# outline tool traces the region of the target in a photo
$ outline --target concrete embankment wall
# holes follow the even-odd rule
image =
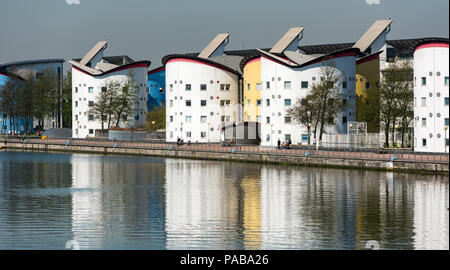
[[[261,153],[235,152],[237,153],[203,151],[181,150],[143,149],[144,148],[117,147],[77,145],[44,144],[38,143],[10,143],[0,142],[0,148],[33,151],[51,151],[81,153],[111,154],[118,155],[134,155],[151,156],[173,158],[181,158],[205,160],[218,160],[229,161],[250,162],[266,164],[280,164],[302,166],[365,169],[382,170],[405,171],[438,174],[448,174],[449,170],[449,164],[429,161],[425,162],[417,161],[396,161],[363,159],[351,158],[331,158],[312,156],[305,157],[301,156],[295,156],[286,154],[280,155]]]

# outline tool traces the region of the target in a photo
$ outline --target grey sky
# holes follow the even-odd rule
[[[160,1],[138,0],[80,0],[80,5],[68,5],[65,0],[0,0],[0,62],[32,59],[55,58],[70,59],[83,56],[98,40],[108,39],[110,43],[106,55],[119,55],[126,54],[135,60],[150,60],[152,64],[150,69],[160,66],[162,57],[167,54],[200,51],[218,32],[231,32],[231,38],[226,50],[248,48],[260,48],[271,47],[291,26],[305,26],[304,37],[301,42],[306,45],[323,43],[352,42],[357,40],[375,20],[392,18],[394,22],[388,38],[393,39],[427,37],[449,37],[449,0],[381,0],[379,5],[368,5],[365,0],[223,0],[168,0]]]

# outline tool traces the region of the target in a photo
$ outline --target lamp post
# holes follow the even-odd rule
[[[398,123],[397,125],[396,123],[394,127],[394,132],[393,137],[394,135],[394,147],[397,148],[396,133],[396,132],[399,127]]]
[[[208,123],[208,143],[210,143],[210,127],[211,123],[209,121]]]
[[[444,143],[445,155],[447,152],[447,132],[448,126],[444,126],[444,134],[445,134],[444,139]]]
[[[181,125],[180,132],[180,139],[184,138],[183,137],[183,122],[181,122],[180,125]]]
[[[311,143],[311,142],[310,138],[311,140],[310,136],[311,138],[310,132],[311,134],[311,129],[312,123],[308,123],[308,145],[312,144]]]
[[[271,129],[270,139],[271,141],[271,146],[273,146],[273,125],[275,124],[271,123],[270,125]]]

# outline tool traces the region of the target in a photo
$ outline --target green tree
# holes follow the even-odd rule
[[[37,76],[33,93],[33,113],[34,117],[38,119],[38,124],[41,129],[44,125],[45,116],[54,115],[55,109],[55,103],[57,103],[53,100],[55,97],[55,89],[57,89],[57,80],[56,73],[51,69],[47,69]]]
[[[166,115],[166,111],[164,106],[159,106],[157,107],[156,107],[151,111],[146,114],[145,128],[150,131],[152,131],[165,128]]]
[[[297,123],[306,127],[308,134],[308,144],[310,144],[310,133],[313,123],[317,122],[314,116],[318,114],[314,110],[315,107],[312,101],[312,95],[308,94],[306,98],[302,99],[297,99],[296,103],[290,108],[286,112],[289,117],[291,117],[293,121]]]
[[[127,82],[126,82],[121,91],[117,91],[117,96],[116,96],[113,108],[113,114],[116,121],[115,128],[119,126],[121,119],[125,119],[131,115],[138,112],[134,109],[138,106],[135,105],[139,102],[137,96],[137,91],[138,87],[135,84],[134,75],[131,73],[129,73]]]
[[[72,126],[72,72],[70,71],[69,70],[64,78],[62,90],[62,109],[63,127],[66,128],[71,128]]]

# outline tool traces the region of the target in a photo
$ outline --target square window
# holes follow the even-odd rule
[[[291,135],[289,134],[285,134],[285,141],[290,141],[291,139]]]
[[[449,86],[449,76],[445,76],[444,83],[445,86]]]
[[[308,88],[308,81],[302,81],[301,84],[301,88],[306,89],[304,88]]]
[[[247,90],[250,90],[251,88],[251,87],[250,83],[247,83]]]
[[[220,84],[220,91],[224,91],[225,89],[225,84]]]
[[[270,124],[270,117],[266,117],[266,123],[269,124]]]
[[[247,105],[250,105],[251,104],[251,100],[249,98],[247,101]]]
[[[260,91],[261,89],[261,83],[257,83],[256,86],[256,90]]]
[[[270,106],[270,99],[266,99],[266,106]]]
[[[187,107],[190,107],[191,105],[191,100],[185,100],[185,103]]]
[[[75,107],[78,107],[78,101],[75,101]]]
[[[186,84],[185,86],[185,90],[188,91],[192,90],[191,89],[191,84]]]
[[[103,93],[107,91],[107,87],[101,87],[101,92]]]
[[[220,102],[220,106],[223,107],[225,106],[225,100],[221,100]]]
[[[225,102],[226,106],[230,106],[231,101],[230,100],[226,100]]]
[[[201,92],[202,91],[206,91],[207,89],[207,84],[201,84],[200,87]]]
[[[421,120],[422,124],[422,127],[426,127],[427,123],[427,119],[426,118],[422,118],[422,122]]]
[[[189,138],[191,138],[191,132],[189,131],[186,132],[186,137]]]
[[[173,116],[171,116],[169,118],[171,123],[172,121],[173,123]]]
[[[426,84],[426,77],[421,77],[422,86],[425,86]]]
[[[88,106],[90,107],[94,106],[94,101],[88,101]]]
[[[270,83],[268,80],[266,83],[266,89],[270,89]]]
[[[370,89],[370,82],[366,82],[366,86],[365,87],[366,89]]]
[[[425,147],[427,146],[427,141],[424,137],[422,140],[422,146]]]
[[[261,99],[257,99],[257,106],[261,106]]]
[[[347,87],[347,81],[343,81],[342,84],[342,86],[345,90]]]
[[[201,106],[206,106],[207,102],[206,100],[201,100]]]
[[[421,105],[422,107],[426,107],[426,99],[427,98],[423,97],[421,99]]]
[[[88,87],[88,91],[89,93],[93,93],[94,91],[93,92],[93,87]]]
[[[169,100],[169,107],[173,107],[173,100]]]
[[[230,90],[230,84],[226,84],[225,86],[225,90],[228,91]]]
[[[444,102],[445,106],[449,106],[449,97],[445,97],[444,100]]]
[[[78,87],[75,87],[75,93],[78,93]]]
[[[258,116],[256,116],[256,121],[259,122],[261,122],[261,116],[256,115]]]
[[[284,101],[284,105],[287,106],[291,106],[291,99],[285,99]]]
[[[445,126],[449,126],[449,118],[445,118],[444,123]]]
[[[201,138],[206,138],[206,132],[202,131],[201,134]]]
[[[191,116],[186,116],[186,123],[191,123]]]
[[[285,81],[284,84],[284,89],[291,89],[291,82],[289,81]]]
[[[343,124],[347,123],[347,118],[345,115],[342,120]]]
[[[201,123],[206,123],[207,119],[207,116],[201,116]]]
[[[102,120],[105,121],[107,120],[107,115],[102,115]]]
[[[89,129],[89,133],[90,135],[94,134],[94,130],[93,129]]]
[[[308,139],[309,135],[307,134],[302,134],[301,137],[302,137],[302,141],[308,141]]]
[[[267,134],[266,137],[266,141],[269,142],[270,140],[270,134]]]
[[[75,120],[78,120],[78,115],[75,115]]]
[[[290,124],[291,122],[291,117],[285,117],[284,120],[285,124]]]
[[[89,121],[93,121],[94,119],[94,115],[88,115],[88,119]]]

